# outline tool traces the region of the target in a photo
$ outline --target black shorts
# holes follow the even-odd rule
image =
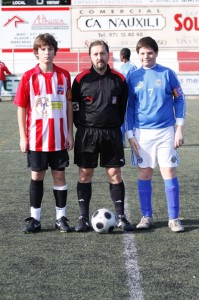
[[[98,128],[82,127],[78,127],[76,133],[75,137],[74,156],[74,163],[78,165],[79,167],[84,168],[96,168],[98,165],[98,159],[100,155],[100,166],[109,168],[110,167],[120,167],[124,166],[125,162],[123,146],[121,128],[110,128],[106,129]]]
[[[62,171],[67,167],[69,166],[69,156],[67,150],[60,150],[62,151],[47,152],[29,151],[27,155],[28,168],[29,167],[30,167],[32,171],[40,171],[47,170],[49,165],[53,170]]]

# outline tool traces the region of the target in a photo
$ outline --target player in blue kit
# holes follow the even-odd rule
[[[148,229],[153,225],[152,204],[152,181],[153,171],[157,164],[159,165],[161,174],[163,178],[168,208],[168,215],[169,219],[168,224],[169,228],[174,232],[183,232],[184,228],[179,219],[179,185],[176,173],[176,168],[179,163],[177,152],[177,148],[183,144],[183,129],[185,114],[185,98],[178,79],[175,73],[170,69],[156,63],[156,59],[158,55],[158,46],[155,40],[150,37],[144,37],[138,41],[136,48],[142,67],[136,70],[128,76],[129,96],[127,111],[127,136],[132,149],[132,165],[138,165],[138,191],[142,215],[141,221],[137,226],[138,229]]]
[[[133,62],[130,61],[131,53],[130,49],[128,48],[122,48],[120,51],[120,61],[124,63],[121,65],[121,69],[120,70],[123,75],[127,78],[131,73],[133,71],[138,68],[136,66]]]
[[[136,69],[137,69],[136,65],[130,61],[131,53],[130,49],[128,48],[122,48],[120,51],[120,61],[124,63],[121,65],[120,72],[127,78],[130,74],[130,73]],[[124,148],[126,147],[125,130],[125,122],[124,122],[121,127],[123,143]]]

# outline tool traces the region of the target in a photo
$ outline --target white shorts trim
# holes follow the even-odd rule
[[[137,129],[136,127],[135,133],[135,137],[139,145],[139,157],[136,157],[132,151],[132,165],[137,165],[141,168],[145,168],[149,167],[154,169],[157,165],[157,164],[161,167],[176,167],[179,165],[179,161],[177,151],[174,147],[174,141],[175,135],[174,128],[175,127],[171,126],[166,128],[160,129]]]

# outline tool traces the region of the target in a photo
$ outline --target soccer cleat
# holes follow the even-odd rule
[[[123,229],[125,231],[133,231],[135,230],[135,226],[128,221],[125,217],[124,215],[120,215],[118,216],[117,227]]]
[[[80,215],[78,225],[75,227],[75,231],[78,232],[83,232],[90,231],[91,229],[89,221],[89,219],[85,217],[81,216]]]
[[[68,223],[70,221],[64,216],[60,217],[62,218],[56,220],[55,227],[57,229],[62,233],[70,232],[72,231],[72,227],[70,227]]]
[[[40,221],[39,221],[32,217],[29,217],[24,220],[29,222],[28,223],[23,229],[23,232],[26,233],[34,233],[40,230],[41,230],[41,225]]]
[[[176,219],[170,219],[168,223],[168,227],[172,230],[170,231],[177,232],[182,232],[184,231],[184,227],[181,223],[181,222],[178,218]]]
[[[144,216],[141,218],[141,220],[139,224],[137,224],[136,228],[139,229],[148,229],[153,226],[154,222],[152,217],[148,217]]]

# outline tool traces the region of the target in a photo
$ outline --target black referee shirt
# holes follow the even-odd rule
[[[101,75],[96,72],[93,67],[77,75],[73,82],[72,89],[73,108],[74,114],[74,122],[77,127],[79,125],[84,126],[102,128],[107,128],[120,127],[124,120],[124,116],[126,111],[126,107],[128,94],[128,90],[126,81],[124,76],[120,73],[112,69],[108,65],[105,74]]]

